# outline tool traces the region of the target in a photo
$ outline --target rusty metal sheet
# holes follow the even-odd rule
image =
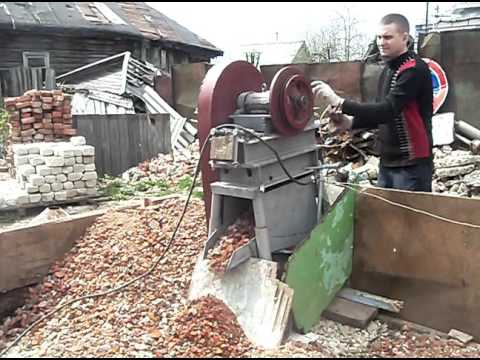
[[[450,223],[392,205],[365,195],[359,195],[357,202],[352,280],[351,286],[360,290],[404,301],[406,307],[398,314],[401,318],[447,332],[453,328],[472,334],[478,339],[480,335],[480,324],[477,320],[480,314],[480,230]],[[368,192],[382,196],[390,200],[458,221],[479,224],[478,213],[480,206],[480,200],[429,194],[371,188]]]
[[[173,98],[175,109],[183,116],[189,118],[196,118],[195,111],[197,104],[201,84],[207,72],[212,66],[212,65],[204,63],[195,63],[191,64],[187,64],[173,65],[172,70]]]
[[[307,80],[311,81],[316,80],[322,80],[328,83],[342,96],[351,98],[353,100],[362,100],[362,95],[361,80],[363,72],[364,64],[358,61],[353,62],[322,63],[306,64],[291,64],[294,66],[299,68],[303,73]],[[267,65],[265,66],[261,66],[261,71],[268,85],[270,84],[276,72],[286,65]]]
[[[480,29],[453,31],[443,32],[433,35],[429,34],[421,44],[419,50],[419,54],[423,57],[428,57],[438,62],[442,67],[446,73],[450,89],[446,100],[439,112],[455,112],[456,118],[467,122],[477,127],[480,127],[480,117],[478,117],[478,111],[477,100],[480,96],[480,74],[478,71],[480,64],[480,43],[478,40],[480,36]]]

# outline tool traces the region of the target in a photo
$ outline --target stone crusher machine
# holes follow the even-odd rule
[[[266,347],[278,347],[292,322],[292,302],[298,294],[286,281],[282,259],[293,253],[310,238],[322,215],[322,183],[320,179],[322,167],[316,137],[317,128],[313,120],[313,95],[309,82],[298,68],[289,65],[276,73],[268,90],[261,72],[248,62],[238,61],[225,65],[216,65],[207,74],[201,87],[198,103],[198,120],[200,145],[209,140],[201,166],[208,226],[208,234],[203,253],[194,271],[190,292],[190,299],[211,294],[223,300],[234,311],[247,336],[258,345]],[[255,229],[248,241],[229,256],[225,274],[216,274],[208,269],[208,253],[218,245],[220,239],[235,222],[246,214]]]

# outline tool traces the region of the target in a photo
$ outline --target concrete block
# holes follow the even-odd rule
[[[76,172],[68,174],[68,180],[74,182],[72,181],[84,180],[82,179],[83,175],[82,173],[74,173]]]
[[[28,194],[38,193],[38,186],[35,186],[28,183],[26,183],[25,186],[25,190],[26,190]]]
[[[41,200],[41,196],[42,198],[41,194],[32,194],[30,195],[29,196],[29,202],[32,203],[39,203]]]
[[[78,148],[82,150],[82,155],[85,156],[94,156],[95,154],[95,150],[94,146],[88,145],[83,145],[85,146],[81,146]]]
[[[88,194],[88,189],[86,188],[79,188],[81,189],[76,189],[77,192],[79,196],[87,196]]]
[[[50,192],[48,193],[41,194],[41,201],[44,202],[52,202],[54,199],[54,193]]]
[[[98,177],[96,172],[85,172],[82,177],[82,180],[86,181],[89,180],[96,180]]]
[[[90,171],[96,171],[96,168],[95,163],[91,163],[93,164],[89,164],[85,165],[85,171],[89,172]]]
[[[76,164],[76,162],[74,157],[67,157],[69,158],[65,158],[64,165],[67,166],[72,166]]]
[[[51,189],[53,192],[57,192],[63,190],[64,188],[63,184],[61,183],[56,182],[52,184],[51,185]]]
[[[23,195],[20,195],[15,199],[17,207],[18,206],[29,204],[30,200],[30,199],[29,195],[25,194],[21,194]]]
[[[18,168],[18,170],[19,174],[27,177],[30,175],[31,175],[35,174],[36,171],[34,166],[30,165],[23,165]]]
[[[70,139],[70,143],[75,146],[79,146],[86,145],[86,141],[85,137],[81,136],[75,136],[71,138]]]
[[[46,176],[51,175],[51,168],[45,165],[41,165],[36,167],[36,171],[37,175]]]
[[[52,156],[54,155],[54,151],[52,147],[44,147],[40,149],[40,155],[43,156]]]
[[[74,181],[74,188],[77,189],[81,189],[85,188],[85,184],[84,181]]]
[[[56,176],[56,182],[63,183],[67,181],[67,176],[63,174],[60,174]]]
[[[73,173],[73,166],[66,166],[62,168],[62,173],[65,174],[69,174]]]
[[[66,190],[67,198],[69,198],[70,199],[75,197],[78,196],[78,191],[75,189],[68,189],[70,190]]]
[[[73,172],[76,173],[82,173],[86,171],[86,169],[85,171],[87,165],[81,164],[75,164],[73,167]]]
[[[52,156],[50,157],[46,157],[44,158],[45,162],[46,165],[52,167],[59,167],[64,166],[64,158],[62,157],[56,156]]]
[[[55,192],[54,195],[54,199],[57,201],[63,201],[67,200],[67,195],[66,191],[61,191],[59,192]]]
[[[98,195],[97,190],[96,188],[89,188],[85,189],[87,190],[87,195],[90,196],[96,196]]]
[[[74,151],[73,149],[61,146],[55,149],[55,156],[66,158],[74,157]]]
[[[44,184],[39,187],[39,192],[42,193],[49,193],[51,190],[51,185],[49,184]]]
[[[29,146],[28,151],[29,154],[40,154],[40,147],[35,145],[31,145],[33,146]]]
[[[14,165],[17,167],[22,165],[29,164],[29,158],[27,154],[27,156],[23,155],[14,155]]]
[[[51,167],[50,170],[51,170],[51,174],[53,175],[57,175],[62,173],[63,168],[61,167]]]
[[[74,154],[76,158],[78,157],[82,157],[83,155],[82,150],[75,147],[74,150]]]
[[[39,175],[33,174],[28,177],[28,181],[31,185],[36,186],[40,186],[44,184],[45,184],[45,179],[44,177]]]
[[[53,175],[48,175],[46,176],[45,177],[45,181],[47,184],[51,184],[55,183],[58,175],[57,176]]]
[[[75,160],[77,164],[83,164],[83,158],[82,156],[78,156],[74,158],[76,159]]]
[[[15,155],[23,156],[28,155],[28,148],[21,144],[16,144],[12,145],[12,150]]]
[[[84,156],[83,159],[83,164],[94,164],[94,157],[92,156]]]
[[[89,180],[85,181],[85,186],[88,188],[92,188],[96,187],[97,183],[97,180]]]
[[[63,183],[63,186],[65,190],[70,190],[74,189],[74,183],[70,181],[67,181]]]
[[[44,158],[40,155],[29,155],[29,161],[30,165],[35,166],[44,165],[45,163],[45,162]]]

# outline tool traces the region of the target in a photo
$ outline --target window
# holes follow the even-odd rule
[[[47,52],[23,52],[23,63],[24,67],[33,68],[50,68],[50,64],[49,53]]]

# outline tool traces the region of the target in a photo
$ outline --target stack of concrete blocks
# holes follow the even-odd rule
[[[97,196],[97,174],[95,166],[95,150],[93,146],[87,145],[84,137],[71,137],[70,142],[26,144],[19,144],[13,145],[14,163],[16,170],[16,179],[25,193],[17,199],[17,205],[24,205],[29,204],[59,202],[81,198]]]

